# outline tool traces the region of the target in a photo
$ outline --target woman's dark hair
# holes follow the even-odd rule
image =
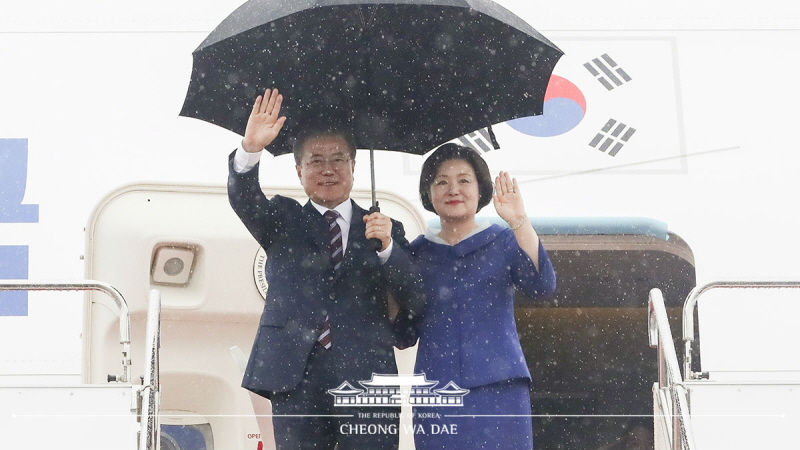
[[[430,197],[430,188],[442,164],[447,161],[454,160],[463,160],[471,166],[477,177],[479,196],[477,211],[479,211],[491,201],[493,193],[493,186],[488,165],[478,152],[468,147],[452,143],[448,143],[439,147],[427,158],[422,167],[419,185],[419,192],[423,207],[427,210],[436,213]]]

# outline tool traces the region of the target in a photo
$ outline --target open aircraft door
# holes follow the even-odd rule
[[[524,298],[518,298],[516,312],[518,331],[533,378],[532,401],[535,448],[540,449],[580,449],[615,450],[652,448],[653,430],[652,407],[652,382],[659,374],[648,343],[647,319],[648,315],[647,294],[656,286],[664,292],[669,317],[680,318],[683,301],[696,283],[693,253],[687,243],[660,221],[643,218],[578,218],[532,219],[557,273],[557,290],[550,299],[535,306],[523,306]]]
[[[249,392],[240,387],[244,360],[251,348],[264,302],[262,291],[266,286],[259,272],[263,256],[258,245],[230,208],[225,186],[138,184],[123,187],[108,195],[97,205],[86,228],[85,272],[87,278],[103,280],[113,285],[129,299],[132,353],[143,352],[139,346],[143,339],[147,291],[157,288],[162,295],[160,376],[161,384],[161,449],[166,450],[190,448],[194,450],[275,448],[270,430],[259,430]],[[84,381],[104,380],[111,369],[119,364],[118,315],[107,300],[97,295],[90,295],[85,303],[83,365]],[[408,202],[390,194],[378,192],[382,212],[403,222],[409,239],[423,232],[424,221]],[[264,188],[268,196],[279,194],[306,202],[302,189]],[[361,204],[370,204],[371,192],[354,191],[351,196]],[[262,399],[258,414],[269,414],[269,402]],[[135,360],[131,370],[135,378],[144,373]]]

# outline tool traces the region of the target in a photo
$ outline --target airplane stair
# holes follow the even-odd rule
[[[658,350],[659,381],[653,385],[654,411],[654,441],[656,450],[737,450],[800,449],[800,372],[795,354],[797,326],[791,328],[792,319],[785,308],[777,307],[765,292],[778,291],[797,297],[799,282],[716,282],[697,287],[689,294],[683,308],[683,333],[684,351],[682,376],[661,292],[657,288],[650,291],[648,314],[650,346]],[[708,316],[697,314],[699,326],[730,311],[727,327],[708,327],[695,336],[695,310],[702,293],[707,298],[712,290],[716,294],[736,293],[736,296],[717,295],[716,309],[704,311]],[[701,367],[693,357],[703,358],[702,370],[694,372],[693,367]],[[704,347],[698,345],[699,336],[711,342]],[[749,344],[748,348],[740,348],[736,337]],[[797,305],[797,300],[786,296],[790,306],[792,301]],[[736,309],[744,310],[737,321]],[[767,354],[782,356],[766,358]]]

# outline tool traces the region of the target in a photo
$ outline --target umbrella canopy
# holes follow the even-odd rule
[[[358,148],[390,150],[419,154],[465,134],[507,120],[541,114],[545,90],[554,67],[563,52],[523,20],[490,0],[249,0],[225,19],[193,53],[193,71],[181,115],[205,120],[242,135],[255,97],[271,86],[279,89],[284,96],[282,114],[288,118],[280,135],[267,149],[275,155],[290,153],[293,139],[306,121],[332,116],[351,125]]]

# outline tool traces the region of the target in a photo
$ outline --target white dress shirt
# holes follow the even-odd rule
[[[234,170],[238,173],[245,173],[251,171],[260,160],[263,151],[251,153],[246,151],[239,145],[234,156],[233,163]],[[349,199],[333,208],[333,209],[339,213],[337,220],[342,232],[342,242],[344,254],[346,254],[350,225],[350,221],[352,217],[352,204]],[[377,253],[382,264],[386,262],[391,254],[393,246],[393,238],[390,242],[386,249]],[[311,204],[322,214],[330,209],[318,204],[311,200]]]

